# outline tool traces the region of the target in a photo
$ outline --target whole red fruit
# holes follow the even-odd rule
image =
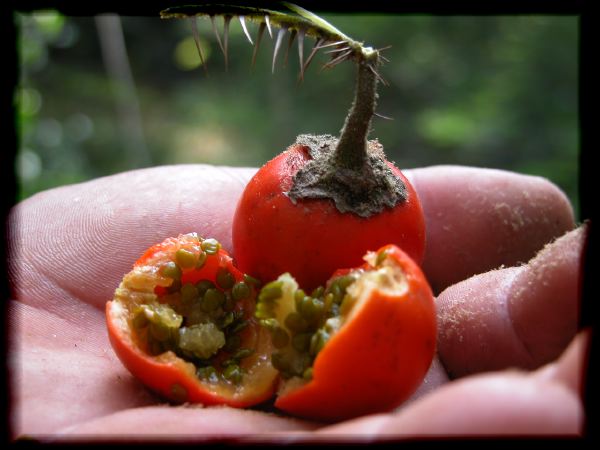
[[[365,219],[351,212],[340,213],[331,199],[304,199],[293,202],[287,194],[292,187],[294,175],[311,159],[309,148],[300,144],[295,144],[264,165],[248,183],[239,201],[233,220],[233,252],[240,270],[264,281],[276,279],[281,273],[288,272],[305,288],[310,289],[323,284],[338,267],[351,267],[360,264],[365,253],[387,244],[396,244],[420,265],[422,261],[425,244],[425,223],[422,209],[415,190],[397,167],[386,161],[395,176],[399,177],[406,186],[406,200]]]

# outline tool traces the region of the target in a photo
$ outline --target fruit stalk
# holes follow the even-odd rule
[[[374,51],[357,64],[357,79],[353,104],[345,120],[335,152],[334,159],[336,165],[349,169],[360,170],[367,161],[367,137],[370,131],[371,121],[375,112],[377,97],[377,86],[378,80],[376,74],[378,62],[378,51]]]

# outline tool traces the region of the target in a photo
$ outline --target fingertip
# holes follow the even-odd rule
[[[515,331],[532,356],[536,366],[542,365],[557,358],[564,350],[576,334],[579,320],[582,262],[587,226],[583,225],[569,232],[544,247],[525,267],[515,279],[508,297],[508,312]]]
[[[516,267],[497,270],[478,275],[448,288],[437,297],[436,304],[438,316],[438,354],[441,361],[451,378],[456,378],[485,371],[500,370],[510,366],[532,367],[531,357],[518,339],[506,314],[506,301],[513,281],[523,268]]]
[[[529,260],[543,245],[575,227],[573,210],[567,197],[556,185],[544,178],[500,170],[457,166],[434,166],[410,171],[408,175],[418,194],[424,211],[427,231],[426,246],[423,268],[436,292],[478,273],[482,273],[503,266],[512,266]]]
[[[472,277],[443,291],[437,298],[438,322],[438,348],[440,359],[452,377],[457,377],[489,370],[500,370],[509,367],[535,369],[559,356],[576,334],[579,293],[579,271],[585,231],[580,228],[567,234],[546,247],[526,265],[492,271]]]

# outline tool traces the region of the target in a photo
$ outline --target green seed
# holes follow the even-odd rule
[[[230,332],[233,334],[239,333],[249,325],[249,323],[247,320],[243,320],[241,321],[240,321],[231,328]]]
[[[198,259],[196,263],[196,269],[199,269],[203,267],[206,262],[208,256],[207,253],[201,250],[200,251],[198,255]]]
[[[326,343],[329,338],[329,334],[320,328],[314,335],[313,335],[311,339],[309,352],[312,356],[316,356],[322,349]]]
[[[214,382],[218,380],[218,375],[217,371],[214,367],[209,365],[210,366],[201,367],[197,369],[196,374],[199,378],[212,382]]]
[[[299,352],[306,352],[309,350],[312,336],[312,333],[300,333],[293,336],[292,341],[292,347]]]
[[[225,303],[225,294],[221,291],[217,289],[208,289],[204,295],[201,305],[202,310],[206,312],[210,312],[214,311]]]
[[[331,293],[329,293],[325,295],[324,300],[324,309],[327,313],[328,312],[331,310],[332,303],[333,305],[334,295]]]
[[[196,257],[194,252],[187,249],[181,248],[175,252],[175,260],[179,267],[184,268],[191,268],[195,266],[196,262]]]
[[[258,296],[258,301],[261,302],[275,300],[281,297],[282,293],[283,281],[273,281],[264,286],[261,290]]]
[[[150,332],[154,338],[158,341],[162,342],[167,340],[170,335],[168,327],[161,323],[151,323],[149,327]]]
[[[333,303],[337,304],[341,303],[344,294],[343,289],[340,285],[339,283],[333,283],[330,288],[330,292],[333,296]]]
[[[217,240],[212,238],[208,238],[203,241],[201,245],[202,250],[204,250],[207,254],[212,255],[217,254],[221,247],[221,245]]]
[[[217,270],[216,281],[219,286],[224,289],[229,289],[233,287],[235,283],[235,278],[227,268],[222,267]]]
[[[309,325],[305,319],[297,312],[291,312],[286,318],[284,322],[285,326],[294,333],[306,331],[308,329]]]
[[[227,291],[224,293],[225,299],[223,306],[223,309],[227,311],[233,311],[236,305],[236,302],[232,295],[230,291]]]
[[[263,303],[257,303],[254,315],[257,319],[266,319],[273,318],[275,317],[274,306],[269,304]]]
[[[200,280],[197,284],[196,282],[196,287],[198,290],[198,295],[200,296],[204,296],[207,290],[216,287],[214,283],[212,281],[208,280]]]
[[[273,330],[280,325],[276,318],[268,318],[266,319],[261,319],[259,322],[260,325],[270,330]]]
[[[299,311],[303,318],[309,322],[312,322],[317,319],[320,318],[324,311],[324,302],[316,298],[306,296],[300,303]]]
[[[303,373],[303,375],[302,375],[305,380],[311,380],[313,377],[313,369],[312,367],[308,367]]]
[[[221,319],[220,324],[220,328],[223,329],[227,327],[233,323],[235,319],[235,316],[233,312],[227,312]]]
[[[298,289],[294,294],[294,298],[295,302],[296,310],[298,310],[300,309],[300,305],[302,301],[306,296],[305,291],[301,289]]]
[[[175,262],[171,261],[168,262],[162,266],[161,270],[161,274],[166,277],[170,278],[174,280],[179,280],[181,277],[182,272],[180,268]]]
[[[193,283],[187,283],[182,286],[180,290],[181,294],[181,299],[184,304],[192,304],[195,300],[199,299],[199,293],[198,289]]]
[[[254,314],[255,318],[262,320],[265,319],[269,319],[274,317],[274,314],[270,312],[266,311],[262,311],[256,310]]]
[[[237,350],[235,354],[231,357],[234,359],[239,361],[240,360],[246,358],[250,356],[254,353],[254,350],[249,348],[242,348],[238,350]]]
[[[223,377],[227,380],[233,382],[234,384],[238,384],[242,379],[242,371],[240,367],[235,364],[231,364],[227,366],[223,372]]]
[[[235,283],[232,289],[232,294],[233,298],[237,301],[245,299],[249,297],[251,293],[251,289],[247,283],[242,281],[242,282]]]
[[[139,330],[147,326],[148,324],[148,320],[144,308],[139,308],[135,310],[134,316],[132,321],[133,327]]]
[[[316,298],[320,298],[323,294],[324,292],[324,288],[321,286],[319,286],[312,291],[311,296],[312,297]]]
[[[285,330],[281,327],[276,327],[272,332],[272,337],[271,335],[272,342],[275,348],[279,349],[283,348],[287,346],[290,340],[289,336]]]

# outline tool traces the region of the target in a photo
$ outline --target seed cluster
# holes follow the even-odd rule
[[[242,338],[240,334],[248,325],[247,315],[237,302],[247,299],[251,296],[253,286],[258,286],[258,281],[246,275],[241,282],[225,267],[219,267],[214,281],[207,279],[202,279],[194,283],[182,282],[182,277],[185,273],[202,269],[210,258],[217,258],[221,245],[216,239],[206,239],[193,235],[192,243],[178,249],[158,270],[161,276],[172,279],[172,283],[163,295],[159,295],[157,303],[139,305],[133,311],[132,322],[133,328],[143,342],[147,343],[147,351],[152,355],[158,355],[169,350],[196,366],[196,375],[203,380],[211,382],[225,381],[236,384],[242,380],[244,371],[240,365],[241,361],[253,353],[252,349],[242,347]]]
[[[279,317],[278,310],[281,302],[286,301],[284,291],[286,281],[281,278],[265,285],[259,293],[254,317],[259,318],[259,323],[270,331],[273,345],[276,349],[271,356],[272,364],[281,374],[283,378],[301,377],[307,380],[312,379],[312,367],[316,357],[339,326],[339,318],[347,313],[354,303],[356,299],[346,292],[348,288],[357,279],[362,271],[358,270],[332,279],[326,288],[318,287],[309,296],[301,289],[294,289],[293,294],[293,309],[283,317]]]

